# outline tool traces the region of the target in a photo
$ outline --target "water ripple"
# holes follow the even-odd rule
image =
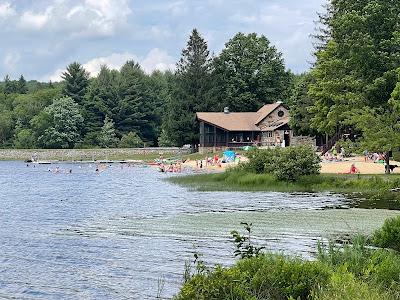
[[[182,275],[185,260],[192,260],[194,252],[199,252],[208,264],[224,263],[229,264],[233,262],[232,249],[229,233],[232,229],[239,229],[241,220],[254,222],[254,240],[268,249],[274,251],[312,257],[317,241],[350,232],[369,232],[382,224],[384,218],[398,213],[386,210],[371,210],[350,208],[353,202],[340,195],[299,193],[194,192],[168,183],[162,180],[166,175],[149,168],[124,168],[114,165],[101,174],[96,174],[94,165],[60,165],[61,169],[72,170],[72,174],[54,174],[48,171],[49,166],[26,167],[22,162],[0,162],[0,299],[154,299],[157,293],[158,282],[160,278],[166,281],[162,296],[169,298],[177,291],[182,281]]]

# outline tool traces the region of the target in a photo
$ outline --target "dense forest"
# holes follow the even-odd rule
[[[318,29],[314,37],[315,45],[315,62],[310,71],[296,80],[290,101],[292,119],[291,124],[297,133],[306,134],[320,133],[329,136],[333,136],[338,133],[353,137],[353,141],[358,147],[375,151],[391,151],[400,147],[400,21],[400,1],[390,0],[331,0],[326,8],[326,12],[319,16]]]
[[[97,78],[90,78],[88,73],[81,64],[75,62],[68,65],[60,83],[41,83],[34,81],[27,82],[22,75],[18,80],[11,80],[7,75],[0,86],[0,147],[31,148],[82,148],[107,147],[179,146],[197,143],[198,129],[194,113],[198,111],[221,111],[226,105],[237,111],[256,110],[264,104],[287,99],[291,86],[293,75],[286,70],[282,56],[266,37],[255,34],[238,34],[231,39],[218,57],[211,57],[207,43],[195,28],[191,34],[174,72],[155,72],[147,75],[138,63],[129,60],[118,70],[112,70],[103,65]]]
[[[178,146],[198,143],[198,130],[194,112],[200,111],[221,111],[227,106],[232,111],[255,111],[265,104],[283,100],[291,110],[291,125],[297,134],[333,136],[340,132],[363,138],[362,142],[372,149],[387,151],[400,147],[400,130],[398,124],[400,112],[400,2],[393,0],[330,0],[324,13],[320,15],[314,39],[315,47],[315,61],[306,74],[295,75],[286,68],[282,55],[264,35],[238,33],[226,43],[221,53],[216,56],[211,55],[207,43],[195,28],[191,34],[174,71],[146,74],[138,63],[129,60],[120,70],[112,70],[103,65],[97,78],[91,78],[79,63],[71,63],[63,74],[61,83],[26,81],[23,76],[13,81],[7,75],[0,84],[0,148],[80,148],[109,147]]]

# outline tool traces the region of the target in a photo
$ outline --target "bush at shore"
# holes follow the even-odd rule
[[[206,272],[202,274],[195,275],[189,282],[185,284],[176,300],[211,299],[281,299],[288,299],[289,297],[305,299],[311,295],[312,290],[320,284],[326,285],[332,273],[327,266],[318,262],[305,262],[300,259],[271,254],[266,254],[258,257],[240,260],[236,265],[230,268],[217,267],[214,271]]]
[[[334,174],[320,174],[320,159],[313,149],[303,146],[296,147],[280,148],[264,150],[255,150],[251,151],[247,154],[249,161],[241,164],[234,168],[228,169],[226,172],[218,174],[206,174],[171,178],[170,181],[184,185],[188,185],[200,190],[214,191],[218,190],[239,191],[265,191],[288,192],[309,192],[328,191],[342,193],[369,193],[375,195],[383,196],[389,193],[395,198],[396,197],[391,190],[400,188],[400,176],[395,174],[387,175]],[[400,198],[400,192],[396,198]]]
[[[385,222],[382,228],[375,232],[373,237],[373,241],[375,245],[383,248],[390,248],[399,252],[400,252],[400,218],[388,218]]]
[[[283,181],[296,181],[302,176],[319,174],[320,168],[320,158],[311,147],[303,146],[296,147],[278,148],[262,150],[257,149],[252,151],[247,155],[249,159],[248,163],[242,164],[241,168],[247,172],[259,174],[265,173],[270,174],[275,177],[275,179]]]
[[[219,266],[213,269],[203,267],[183,285],[175,300],[210,299],[236,299],[244,300],[279,299],[349,300],[379,300],[400,299],[400,256],[399,252],[373,248],[368,245],[365,237],[359,236],[354,238],[353,243],[343,246],[338,246],[332,243],[326,246],[320,244],[318,248],[318,256],[316,261],[309,261],[277,254],[266,253],[239,260],[234,266],[227,268]],[[383,226],[387,228],[392,226],[396,227],[393,222],[389,222]],[[392,219],[400,222],[400,217]]]

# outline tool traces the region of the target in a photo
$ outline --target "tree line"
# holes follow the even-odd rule
[[[211,56],[207,43],[195,28],[191,34],[174,71],[145,73],[139,64],[133,61],[128,61],[118,70],[112,70],[103,65],[97,77],[91,78],[82,65],[76,62],[69,64],[62,76],[62,82],[53,83],[27,82],[22,75],[18,80],[11,80],[8,75],[0,85],[0,146],[4,148],[77,148],[108,147],[179,146],[198,143],[198,125],[195,119],[195,111],[222,111],[227,105],[233,111],[257,111],[263,104],[284,101],[289,97],[295,75],[286,70],[282,55],[264,35],[238,33],[227,43],[219,56]]]
[[[138,63],[129,60],[120,70],[111,70],[103,65],[97,77],[91,79],[80,63],[69,64],[61,82],[40,83],[36,81],[26,81],[22,75],[17,81],[6,77],[0,84],[0,146],[23,148],[63,148],[157,146],[181,146],[185,144],[197,144],[199,130],[194,114],[199,111],[222,111],[224,107],[229,107],[231,111],[256,111],[264,104],[282,101],[288,105],[291,111],[291,125],[296,134],[332,137],[339,133],[354,137],[359,145],[373,151],[390,151],[400,147],[400,17],[400,2],[393,0],[329,0],[325,13],[319,15],[317,30],[314,36],[315,48],[315,60],[307,73],[296,75],[286,68],[282,55],[264,35],[238,33],[228,41],[219,55],[215,56],[210,53],[207,43],[197,30],[193,29],[174,71],[145,73]]]
[[[321,134],[329,136],[333,136],[338,133],[353,137],[353,141],[359,148],[374,151],[389,152],[400,148],[400,17],[400,2],[392,0],[331,0],[326,7],[326,12],[319,16],[318,29],[314,37],[315,45],[315,62],[309,71],[296,79],[290,101],[292,119],[291,124],[297,133],[306,134]]]

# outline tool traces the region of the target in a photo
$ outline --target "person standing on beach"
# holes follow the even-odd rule
[[[367,162],[369,158],[369,152],[366,148],[366,151],[365,149],[363,153],[364,155],[364,161]]]

